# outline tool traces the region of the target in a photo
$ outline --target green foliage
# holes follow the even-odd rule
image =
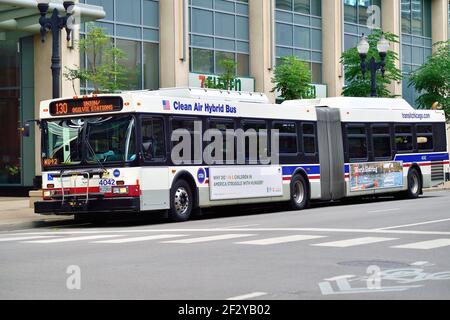
[[[344,52],[341,57],[341,62],[344,66],[345,74],[345,79],[347,84],[344,88],[342,93],[344,96],[359,97],[365,97],[370,96],[371,89],[370,74],[368,70],[364,78],[362,73],[360,56],[356,47],[354,47]],[[398,61],[398,56],[394,51],[388,50],[385,62],[385,77],[383,78],[380,71],[377,72],[376,80],[378,97],[396,97],[387,88],[388,85],[394,81],[399,81],[402,79],[401,72],[396,66],[396,62]],[[376,29],[367,37],[370,47],[366,60],[368,62],[374,56],[377,62],[380,58],[377,49],[377,44],[381,36],[382,32],[380,29]],[[398,36],[389,32],[385,32],[384,35],[387,40],[391,43],[399,43]]]
[[[279,91],[282,99],[287,100],[314,98],[312,94],[311,77],[311,72],[305,62],[302,61],[295,56],[286,56],[282,58],[281,64],[276,66],[272,80],[275,85],[271,92]]]
[[[421,94],[416,101],[420,108],[429,109],[433,103],[438,102],[446,114],[448,120],[450,117],[450,40],[446,42],[439,42],[434,45],[435,50],[427,62],[414,72],[412,74],[409,80],[409,86],[414,86],[416,90]]]
[[[208,88],[214,89],[231,90],[236,79],[235,72],[237,64],[234,60],[228,59],[224,59],[219,61],[219,65],[221,66],[224,71],[219,77],[217,81],[215,81],[211,78],[207,78],[205,82],[205,87]]]
[[[16,165],[7,165],[6,168],[10,176],[15,176],[19,174],[20,172],[20,167]]]
[[[81,54],[85,54],[87,58],[87,65],[84,69],[80,68],[73,69],[67,68],[64,77],[71,82],[76,95],[74,80],[87,81],[94,89],[94,93],[114,92],[125,88],[128,81],[127,75],[128,71],[121,62],[126,59],[125,53],[112,45],[111,38],[105,34],[104,29],[96,26],[91,23],[86,27],[89,31],[84,39],[79,40],[78,45]]]

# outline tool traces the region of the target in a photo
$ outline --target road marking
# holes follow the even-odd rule
[[[257,226],[260,224],[250,224],[246,225],[241,225],[225,226],[221,228],[226,228],[226,229],[230,228],[234,229],[238,228],[251,227]]]
[[[185,235],[164,234],[161,235],[155,235],[138,237],[124,238],[109,240],[94,241],[93,243],[115,244],[126,243],[143,241],[154,240],[164,239],[180,237],[187,236]]]
[[[192,238],[177,240],[169,241],[165,241],[162,243],[172,243],[189,244],[194,243],[205,242],[223,240],[238,238],[245,237],[254,236],[254,234],[223,234],[225,235],[208,236],[204,237]]]
[[[24,233],[6,234],[4,235],[19,236],[42,235],[65,235],[88,234],[111,233],[154,233],[177,232],[181,233],[202,232],[269,232],[320,232],[343,233],[386,234],[399,234],[422,235],[437,235],[450,236],[450,232],[442,231],[428,231],[406,230],[396,230],[374,229],[362,229],[340,228],[238,228],[234,229],[228,228],[178,228],[176,229],[142,229],[120,230],[115,229],[107,230],[70,231],[64,232],[60,231],[56,232],[52,231],[44,232],[32,232]]]
[[[412,263],[409,265],[414,266],[434,266],[434,264],[432,264],[427,261],[419,261]]]
[[[363,238],[358,238],[329,242],[316,244],[312,244],[315,246],[336,247],[348,247],[367,244],[375,243],[393,240],[397,240],[399,238],[392,238],[372,237],[361,237]]]
[[[268,245],[285,243],[313,239],[322,238],[326,236],[303,235],[289,235],[291,236],[286,236],[270,238],[256,240],[240,242],[236,242],[236,244],[261,245]]]
[[[441,247],[450,246],[450,239],[437,239],[433,240],[418,242],[402,245],[397,246],[393,246],[392,248],[413,249],[420,249],[424,250],[433,249]]]
[[[380,213],[385,212],[398,211],[402,209],[399,208],[392,208],[392,209],[376,210],[372,211],[368,211],[368,213]]]
[[[250,299],[266,295],[268,294],[264,292],[254,292],[252,293],[246,294],[229,298],[225,299],[228,300],[243,300]]]
[[[40,239],[51,238],[55,238],[55,236],[27,236],[23,237],[16,237],[4,238],[0,238],[0,242],[15,241],[29,240],[34,239]]]
[[[54,243],[69,242],[88,240],[100,239],[105,238],[119,237],[122,235],[95,235],[97,236],[93,236],[73,237],[63,238],[44,240],[28,241],[24,241],[27,243],[46,244]]]
[[[391,226],[382,228],[378,228],[374,230],[387,230],[400,228],[414,226],[430,224],[435,223],[447,221],[450,221],[450,218],[446,218],[448,219],[433,220],[422,222],[411,224],[400,225],[396,226]]]

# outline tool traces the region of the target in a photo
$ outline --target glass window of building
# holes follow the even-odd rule
[[[248,0],[189,0],[190,66],[190,71],[200,73],[219,74],[223,72],[220,62],[223,59],[229,59],[234,60],[237,64],[236,71],[236,75],[245,77],[249,75],[249,33]]]
[[[2,134],[3,140],[0,149],[0,185],[20,184],[21,180],[21,146],[20,135],[17,134],[17,125],[20,120],[20,57],[18,53],[18,39],[8,39],[5,33],[0,33],[0,50],[1,54],[0,65],[0,124],[2,128]]]
[[[312,83],[322,83],[322,33],[321,28],[322,24],[321,11],[322,0],[276,0],[275,20],[276,38],[276,55],[278,63],[280,57],[293,55],[306,62],[310,68],[312,73]]]
[[[431,0],[401,0],[402,29],[401,46],[402,67],[403,81],[403,96],[410,104],[415,105],[415,101],[418,95],[414,88],[408,86],[409,77],[410,73],[418,69],[427,59],[431,55],[432,51],[431,24]]]
[[[122,50],[126,53],[126,59],[122,62],[126,67],[127,72],[126,76],[127,80],[124,90],[148,89],[159,89],[159,0],[80,0],[80,2],[103,6],[107,16],[103,19],[95,22],[96,25],[102,27],[111,38],[114,45]],[[81,56],[81,66],[89,65],[89,57]],[[93,90],[89,84],[82,84],[82,91],[84,92]],[[82,26],[81,32],[81,36],[85,36],[86,33],[85,26]]]
[[[373,28],[381,28],[381,4],[381,0],[344,0],[344,46],[345,50],[355,47],[360,39],[362,33],[367,35],[370,34]],[[374,17],[379,13],[379,21]],[[377,22],[380,23],[379,27],[373,24]],[[375,11],[374,11],[372,6],[376,6]]]

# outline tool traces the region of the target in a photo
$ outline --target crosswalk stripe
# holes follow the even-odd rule
[[[70,242],[88,240],[92,240],[106,238],[120,237],[122,235],[97,235],[93,236],[73,237],[64,238],[52,239],[44,240],[28,241],[24,241],[27,243],[46,244],[55,243]]]
[[[254,234],[224,234],[222,235],[210,236],[194,238],[182,239],[179,240],[165,241],[162,243],[174,243],[187,244],[205,242],[223,240],[238,238],[245,237],[254,236]]]
[[[126,238],[107,240],[95,241],[91,243],[96,243],[113,244],[126,243],[143,241],[154,240],[164,239],[180,237],[186,236],[184,235],[163,234],[161,235],[156,235],[146,236],[136,237]]]
[[[443,239],[438,239],[425,241],[406,244],[402,245],[394,246],[392,248],[413,249],[420,249],[424,250],[437,248],[441,247],[450,246],[450,239],[446,238],[441,238]]]
[[[298,241],[309,240],[313,239],[324,238],[325,236],[303,235],[291,235],[289,236],[285,236],[269,238],[256,240],[246,241],[240,242],[236,242],[236,244],[258,245],[268,245],[285,243]]]
[[[348,247],[374,243],[388,241],[392,240],[396,240],[399,238],[394,238],[372,237],[363,237],[361,238],[357,238],[344,240],[329,242],[316,244],[312,244],[315,246],[334,247]]]
[[[42,239],[51,238],[55,238],[55,236],[29,236],[25,237],[16,237],[4,238],[0,238],[0,242],[15,241],[19,241],[35,239]]]

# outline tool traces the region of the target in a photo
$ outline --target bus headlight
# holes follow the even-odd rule
[[[43,193],[43,197],[45,198],[49,198],[53,195],[52,192],[53,191],[48,190],[44,190]]]
[[[117,187],[112,187],[112,193],[115,194],[127,194],[129,193],[128,186],[121,186],[119,187],[115,186]]]

